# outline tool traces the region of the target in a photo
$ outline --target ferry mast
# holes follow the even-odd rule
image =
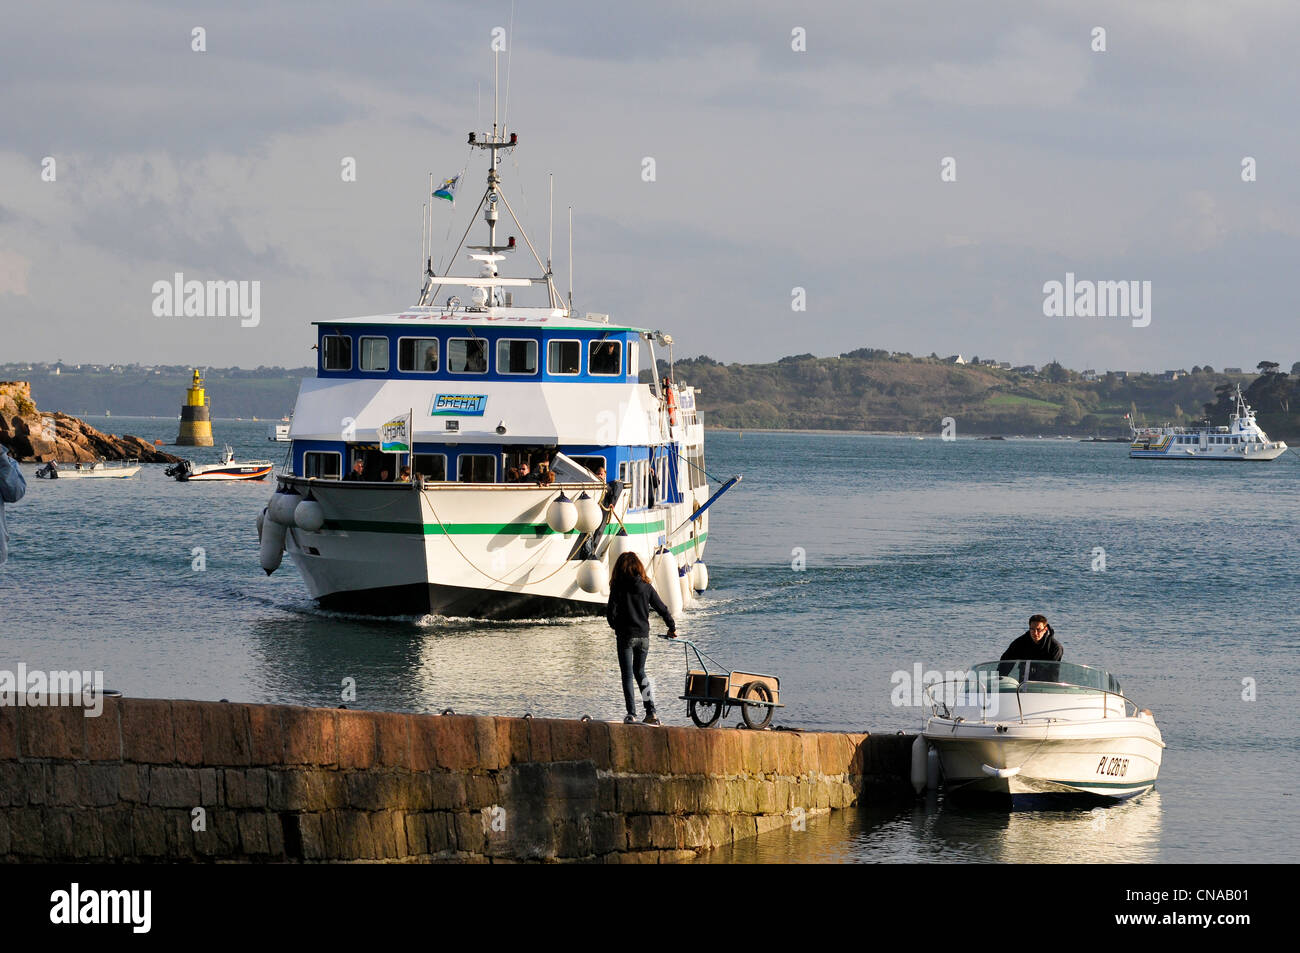
[[[518,146],[518,133],[504,134],[494,115],[491,134],[468,133],[468,143],[471,147],[489,151],[490,159],[485,191],[465,232],[449,260],[449,269],[463,246],[480,253],[470,257],[484,264],[484,275],[473,278],[461,278],[434,274],[430,262],[426,263],[426,272],[418,306],[433,306],[437,286],[445,284],[467,285],[487,290],[484,305],[497,303],[496,289],[505,286],[526,286],[543,282],[547,288],[549,309],[562,309],[562,300],[555,287],[550,260],[543,262],[501,187],[501,177],[498,170],[500,149],[512,150]],[[543,274],[536,279],[498,277],[496,263],[504,259],[504,253],[516,251],[515,239],[512,235],[505,244],[497,244],[498,202],[503,205],[514,222]],[[487,245],[464,246],[480,209],[488,229]]]

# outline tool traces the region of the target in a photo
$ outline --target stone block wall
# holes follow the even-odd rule
[[[694,858],[697,853],[866,799],[907,797],[911,736],[651,727],[600,722],[472,716],[437,716],[247,704],[133,698],[106,699],[102,715],[88,719],[79,707],[0,707],[0,859],[9,861],[486,862],[515,861],[662,862]]]

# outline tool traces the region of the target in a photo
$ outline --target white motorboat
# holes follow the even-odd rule
[[[268,460],[236,461],[232,447],[226,445],[223,449],[221,461],[215,464],[196,464],[186,460],[167,468],[165,473],[181,482],[212,481],[261,480],[270,475],[274,466],[273,462]]]
[[[130,478],[140,471],[142,465],[135,459],[111,462],[102,460],[86,463],[79,462],[60,466],[52,460],[36,470],[35,477],[42,479],[80,479],[103,478]]]
[[[1132,433],[1130,458],[1139,459],[1245,461],[1270,461],[1282,456],[1289,448],[1284,441],[1270,439],[1257,423],[1255,411],[1245,401],[1239,384],[1236,390],[1236,411],[1230,415],[1228,426],[1212,427],[1208,424],[1190,428],[1172,426],[1137,428],[1130,422]]]
[[[1117,680],[1106,671],[1068,662],[1021,661],[985,662],[966,674],[965,680],[941,682],[926,689],[933,709],[923,732],[924,740],[939,753],[945,791],[953,795],[993,795],[1019,803],[1070,796],[1119,801],[1145,793],[1155,785],[1165,744],[1153,716],[1124,695]]]

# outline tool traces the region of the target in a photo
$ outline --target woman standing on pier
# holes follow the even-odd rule
[[[627,713],[624,722],[633,724],[636,720],[636,694],[638,687],[644,700],[646,724],[660,725],[645,665],[649,647],[649,615],[651,608],[660,615],[667,625],[669,638],[676,638],[674,620],[652,585],[638,556],[632,552],[624,552],[618,559],[611,574],[609,600],[607,606],[607,622],[615,630]]]

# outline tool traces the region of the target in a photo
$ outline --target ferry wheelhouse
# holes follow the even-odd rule
[[[550,258],[540,259],[501,190],[497,156],[519,142],[494,126],[491,135],[469,135],[471,145],[491,152],[487,188],[478,204],[487,225],[488,244],[469,247],[475,276],[436,275],[427,256],[419,304],[401,312],[317,321],[318,375],[302,382],[292,417],[288,465],[260,521],[262,567],[270,574],[287,551],[314,597],[325,608],[376,614],[418,614],[502,618],[602,612],[612,563],[623,550],[637,551],[669,608],[678,611],[708,585],[703,556],[709,533],[707,506],[740,479],[734,476],[711,495],[694,389],[660,376],[655,345],[665,349],[672,369],[672,337],[661,331],[624,325],[603,314],[575,315],[556,290]],[[497,241],[498,206],[514,219],[541,274],[535,278],[501,277],[498,267],[516,250],[516,240]],[[533,286],[546,304],[521,307],[513,298]],[[468,290],[467,301],[445,291],[450,286]]]
[[[1270,440],[1257,423],[1255,412],[1245,401],[1239,384],[1236,393],[1236,411],[1230,415],[1228,426],[1212,427],[1208,425],[1191,428],[1175,427],[1137,428],[1131,425],[1133,436],[1129,457],[1137,459],[1252,461],[1266,461],[1276,459],[1288,450],[1286,442]]]

